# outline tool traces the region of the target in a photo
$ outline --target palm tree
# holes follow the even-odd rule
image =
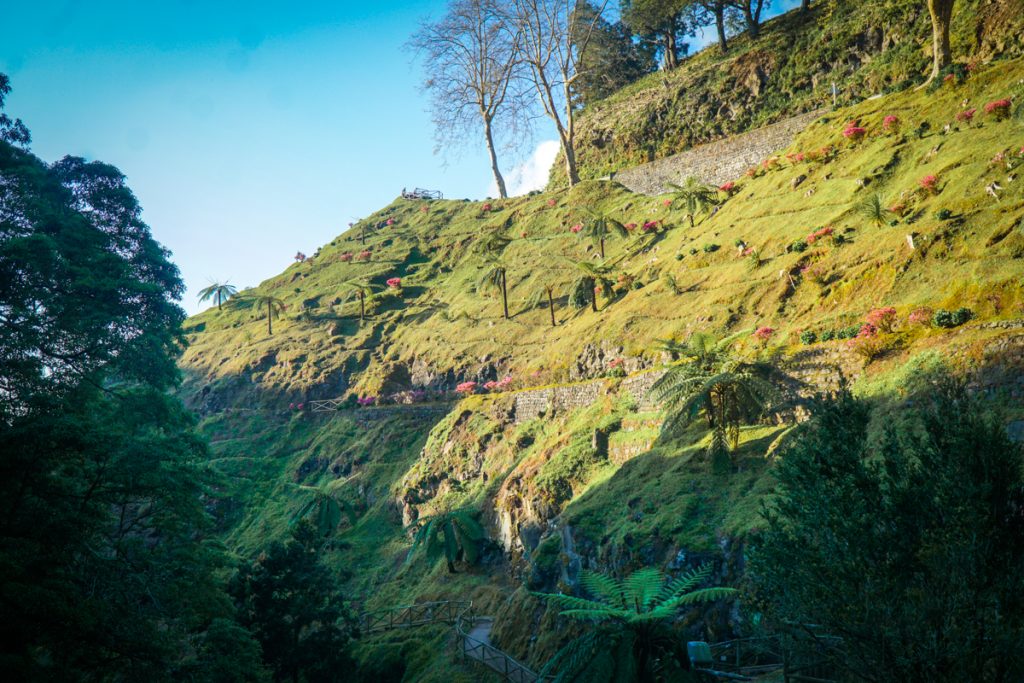
[[[686,362],[673,366],[652,386],[651,394],[654,399],[665,404],[666,417],[661,430],[668,435],[677,435],[694,417],[703,412],[712,431],[712,440],[708,450],[716,467],[725,465],[728,461],[728,452],[738,449],[740,425],[761,415],[766,408],[777,400],[778,393],[771,379],[773,373],[767,366],[738,360],[729,353],[729,349],[739,334],[719,342],[709,335],[695,335],[684,344],[662,342],[662,347],[685,357]]]
[[[507,292],[507,267],[501,262],[500,257],[506,247],[511,243],[510,239],[495,233],[489,233],[477,246],[477,251],[482,254],[484,259],[483,270],[477,284],[478,288],[482,285],[489,285],[494,287],[501,293],[503,304],[503,318],[509,319]]]
[[[887,224],[890,216],[893,212],[885,207],[882,197],[877,193],[871,195],[857,205],[856,209],[859,214],[867,219],[876,227],[882,227]]]
[[[682,185],[667,184],[672,190],[674,201],[682,203],[688,213],[689,220],[691,229],[695,225],[694,218],[696,213],[703,211],[715,203],[717,194],[715,190],[702,182],[696,176],[689,176]]]
[[[407,558],[407,564],[419,547],[424,546],[428,561],[434,563],[443,553],[450,573],[456,573],[455,562],[461,559],[470,564],[475,564],[478,558],[478,542],[485,537],[485,532],[477,520],[475,511],[468,508],[460,508],[418,519],[417,524],[418,528]]]
[[[269,294],[258,294],[254,293],[232,299],[240,305],[247,305],[252,307],[257,310],[266,306],[267,313],[268,329],[268,334],[272,335],[272,320],[274,313],[281,314],[286,307],[285,302],[279,298]]]
[[[360,312],[359,317],[361,323],[365,318],[365,306],[367,298],[372,298],[375,288],[368,281],[362,280],[350,280],[342,284],[349,292],[348,301],[353,298],[358,299],[360,306]]]
[[[321,536],[329,536],[337,527],[340,522],[342,514],[347,516],[351,524],[355,525],[357,518],[355,512],[351,505],[339,496],[339,490],[351,479],[338,479],[321,486],[295,485],[301,491],[309,497],[292,516],[293,524],[311,515],[315,518],[315,525]]]
[[[577,308],[583,308],[589,303],[593,311],[597,313],[597,289],[601,289],[606,298],[612,298],[614,282],[610,276],[614,269],[610,264],[602,263],[595,264],[587,261],[571,262],[578,270],[578,278],[570,285],[569,303]]]
[[[535,290],[528,304],[529,309],[535,308],[541,305],[546,297],[552,328],[557,326],[554,310],[553,296],[555,285],[549,283],[545,283]]]
[[[605,239],[615,236],[622,237],[627,237],[629,233],[623,224],[606,215],[602,215],[588,210],[589,216],[584,223],[582,234],[590,238],[598,246],[601,259],[605,259]]]
[[[642,568],[623,580],[584,570],[580,572],[580,583],[593,600],[560,594],[534,594],[561,610],[560,615],[583,622],[589,628],[582,635],[571,641],[552,658],[540,673],[541,679],[552,674],[554,683],[583,680],[599,683],[618,681],[636,681],[644,683],[663,680],[675,680],[683,678],[687,659],[684,640],[670,625],[681,608],[702,602],[713,601],[735,595],[735,589],[720,587],[696,588],[710,578],[712,565],[704,565],[667,582],[664,573],[656,568]]]
[[[198,302],[202,303],[208,300],[212,300],[217,306],[220,311],[222,304],[237,293],[237,288],[229,283],[212,282],[208,287],[201,290],[198,295]]]

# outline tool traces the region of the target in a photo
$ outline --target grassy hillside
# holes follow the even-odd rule
[[[357,514],[354,522],[344,521],[326,555],[345,578],[341,589],[370,608],[454,596],[474,598],[481,612],[502,615],[495,636],[504,646],[537,664],[550,655],[561,634],[520,586],[555,588],[572,556],[559,529],[572,528],[574,553],[604,567],[674,563],[678,557],[715,557],[730,581],[742,571],[742,538],[757,524],[760,500],[772,487],[771,461],[764,457],[784,428],[766,425],[744,428],[737,473],[715,475],[701,456],[708,434],[699,424],[674,443],[659,440],[660,415],[622,396],[609,396],[591,406],[516,424],[510,418],[514,394],[504,391],[382,415],[368,407],[317,415],[288,408],[311,397],[374,396],[394,403],[455,397],[412,393],[511,376],[511,391],[599,374],[616,375],[620,357],[629,371],[662,362],[655,340],[705,329],[721,335],[767,325],[777,331],[765,346],[745,334],[741,353],[783,355],[806,348],[847,356],[866,368],[857,390],[876,393],[901,385],[909,369],[936,356],[980,359],[985,345],[1007,332],[989,323],[1024,319],[1024,156],[1024,126],[1019,118],[1000,120],[984,111],[986,102],[1023,95],[1024,60],[1008,60],[933,93],[912,89],[855,104],[820,120],[799,136],[790,152],[737,180],[735,193],[691,227],[684,210],[669,198],[634,195],[614,183],[589,181],[573,189],[490,203],[397,201],[255,290],[284,299],[287,310],[268,335],[264,312],[241,307],[212,308],[188,321],[189,348],[182,360],[185,399],[202,410],[227,496],[219,515],[227,545],[246,557],[285,532],[308,492],[298,487],[345,478],[341,494]],[[492,539],[480,568],[449,575],[443,563],[405,562],[411,541],[404,527],[419,516],[462,505],[478,509]],[[406,670],[406,680],[479,680],[480,672],[449,660],[446,628],[367,637],[358,645],[361,661]],[[597,247],[571,230],[594,211],[655,230],[606,243],[614,294],[598,298],[600,311],[570,307],[568,291],[579,261],[597,263]],[[843,339],[807,344],[807,330],[820,337],[861,324],[871,308],[895,307],[895,330],[881,335],[873,360],[858,358]],[[509,240],[499,259],[507,267],[510,319],[503,319],[498,294],[479,283],[483,262],[478,247],[496,235]],[[952,330],[909,321],[912,311],[971,308],[975,319]],[[873,194],[900,210],[874,225],[856,209]],[[345,283],[367,281],[376,287],[363,322]],[[735,616],[723,610],[685,622],[726,632]],[[532,296],[546,283],[554,286],[557,328]],[[842,134],[854,119],[867,133],[855,143]],[[956,121],[956,112],[977,108],[973,122]],[[985,190],[996,181],[998,200]],[[899,119],[884,130],[885,116]],[[920,183],[934,175],[932,190]]]
[[[453,388],[456,381],[497,379],[511,373],[512,388],[568,380],[590,345],[606,345],[605,366],[617,356],[656,359],[654,340],[705,328],[722,334],[760,325],[778,330],[771,344],[792,347],[803,330],[823,331],[858,324],[873,307],[894,306],[902,321],[917,307],[973,309],[976,321],[1021,317],[1022,183],[1013,181],[1023,142],[1020,119],[997,120],[983,111],[984,103],[1020,94],[1021,60],[1012,60],[933,93],[914,89],[864,102],[819,120],[795,141],[792,152],[806,156],[779,159],[737,181],[736,193],[690,228],[684,211],[666,198],[634,195],[614,183],[593,181],[565,191],[488,203],[399,200],[256,289],[282,298],[289,308],[270,336],[261,310],[214,307],[188,321],[190,346],[183,359],[186,399],[196,404],[283,407],[311,396],[388,395],[417,386]],[[612,298],[599,297],[600,312],[568,306],[569,286],[579,272],[572,260],[596,262],[596,247],[570,230],[593,210],[636,225],[632,238],[608,240],[608,259],[616,285]],[[506,265],[511,319],[503,320],[497,292],[481,285],[480,244],[494,234],[509,240],[499,259]],[[892,344],[908,348],[941,344],[949,335],[941,329],[905,324]],[[358,321],[359,302],[347,299],[346,282],[366,280],[376,287],[365,322]],[[877,193],[884,206],[902,205],[878,227],[857,212],[858,205]],[[546,283],[555,286],[556,329],[545,307],[529,305],[534,294]],[[859,120],[868,137],[854,144],[841,134],[849,120]],[[979,110],[971,124],[956,121],[954,114],[969,107]],[[833,235],[807,246],[806,237],[825,226]],[[883,131],[885,116],[898,116],[898,130]],[[919,182],[929,174],[937,178],[934,193]],[[997,201],[984,188],[994,181],[1001,185]],[[657,222],[656,232],[642,235],[644,222]],[[400,277],[401,289],[388,289],[386,280]],[[758,257],[740,254],[740,241]]]
[[[930,22],[925,3],[920,0],[867,0],[863,2],[820,1],[812,2],[813,11],[808,15],[795,10],[766,23],[759,39],[751,41],[744,34],[733,39],[725,56],[715,44],[690,58],[670,73],[657,72],[586,108],[579,121],[577,154],[582,178],[598,178],[616,170],[680,152],[694,145],[761,126],[798,113],[833,107],[831,85],[837,83],[839,106],[847,106],[877,94],[902,89],[922,81],[930,69]],[[1019,0],[961,0],[957,4],[952,33],[954,53],[958,59],[975,64],[1024,54],[1024,45],[1019,38],[1024,29],[1024,11]],[[565,185],[561,163],[556,163],[550,176],[553,186]]]

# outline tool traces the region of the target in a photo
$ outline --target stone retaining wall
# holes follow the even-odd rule
[[[681,184],[688,176],[696,176],[705,183],[716,187],[728,181],[737,179],[749,168],[758,164],[789,146],[797,135],[821,115],[822,110],[798,116],[752,131],[699,146],[678,154],[617,172],[613,179],[634,192],[652,195],[667,191],[666,183]]]

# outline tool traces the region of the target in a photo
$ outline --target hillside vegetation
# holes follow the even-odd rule
[[[364,596],[366,608],[451,597],[473,598],[482,612],[500,615],[494,635],[503,647],[539,666],[554,653],[565,634],[525,589],[563,588],[573,563],[616,568],[717,558],[726,584],[742,576],[744,538],[760,524],[760,503],[774,485],[769,453],[786,435],[786,427],[766,424],[743,428],[732,474],[711,473],[703,456],[709,437],[700,423],[672,441],[660,436],[661,413],[615,390],[616,376],[661,364],[657,340],[704,330],[721,335],[743,332],[738,350],[747,356],[790,355],[802,349],[831,354],[862,374],[856,389],[865,394],[902,387],[914,369],[945,355],[964,366],[986,359],[986,349],[1024,316],[1024,185],[1017,176],[1024,160],[1022,120],[985,113],[985,103],[1020,96],[1024,62],[1018,59],[974,71],[962,84],[946,83],[938,91],[906,90],[861,102],[820,118],[785,153],[740,177],[715,210],[697,214],[694,227],[678,200],[636,195],[606,180],[500,202],[398,200],[244,296],[274,295],[287,305],[269,335],[263,309],[224,305],[189,319],[183,397],[201,412],[225,487],[220,529],[230,548],[246,556],[287,531],[312,486],[343,480],[338,495],[352,510],[325,551],[328,561],[346,574],[344,594]],[[480,672],[448,660],[445,627],[360,638],[355,656],[371,672],[404,672],[405,680],[479,680]],[[449,575],[444,563],[406,558],[411,546],[406,526],[427,515],[463,507],[478,511],[489,536],[478,568]],[[589,406],[517,422],[512,419],[515,390],[607,375],[611,393]],[[747,618],[719,604],[683,620],[697,637],[727,637]],[[598,311],[569,304],[574,282],[583,271],[575,262],[606,266],[611,289],[597,296]],[[859,328],[870,311],[892,306],[893,326],[862,354],[832,334]],[[629,238],[608,238],[603,262],[597,244],[574,230],[598,214],[636,225]],[[510,318],[505,320],[499,290],[483,281],[486,247],[506,270]],[[352,397],[351,409],[319,414],[297,409],[310,399]],[[461,381],[501,381],[492,393],[459,398],[450,391]],[[936,312],[970,309],[972,319],[932,325]],[[364,321],[352,282],[370,286]],[[354,407],[356,396],[365,402],[425,404],[394,408]],[[873,222],[861,207],[876,195],[881,210]],[[553,287],[556,328],[546,307],[545,285]],[[748,332],[766,326],[774,330],[763,343]],[[956,113],[976,108],[970,121]]]
[[[512,374],[512,388],[561,381],[603,371],[620,356],[634,369],[661,357],[652,351],[656,340],[703,329],[724,333],[764,325],[777,330],[770,345],[794,346],[804,330],[820,332],[859,324],[870,309],[892,305],[903,320],[916,308],[972,309],[976,322],[1021,317],[1022,183],[1014,181],[1022,144],[1020,119],[998,120],[982,111],[986,103],[1020,93],[1021,61],[1012,60],[933,93],[911,90],[864,102],[820,119],[797,138],[790,153],[751,171],[711,215],[699,214],[694,228],[672,198],[634,195],[615,183],[590,181],[570,190],[489,203],[399,200],[254,290],[281,298],[288,308],[270,336],[266,329],[264,308],[214,307],[187,322],[190,346],[182,360],[187,400],[221,406],[282,408],[311,397],[381,396],[419,387],[453,389],[456,382],[497,380]],[[597,246],[571,229],[591,219],[593,211],[636,226],[628,239],[607,239],[609,295],[598,295],[599,311],[569,306],[570,286],[581,271],[573,262],[597,263]],[[498,261],[506,267],[510,318],[504,320],[499,292],[481,282],[481,244],[502,239]],[[906,348],[942,344],[949,334],[940,328],[904,325],[892,344]],[[896,207],[877,226],[857,208],[877,195],[882,207]],[[365,321],[359,321],[359,301],[351,297],[351,281],[373,286]],[[552,329],[545,296],[537,306],[531,299],[546,285],[552,285],[557,327]],[[857,143],[842,136],[850,120],[859,121],[867,136]],[[596,368],[585,362],[601,344],[606,348]],[[973,122],[956,121],[957,111],[977,109]],[[808,236],[824,227],[830,234],[808,245]],[[887,133],[882,123],[888,115],[899,119]],[[985,190],[994,181],[1001,189],[995,198]],[[390,278],[400,278],[399,289],[385,285]],[[934,175],[932,190],[920,183]]]
[[[878,94],[903,89],[923,82],[930,68],[931,28],[925,3],[914,0],[847,2],[825,0],[813,2],[810,14],[794,10],[765,23],[759,38],[751,41],[745,34],[734,37],[725,56],[714,44],[684,61],[674,71],[653,74],[586,108],[578,120],[578,160],[582,178],[599,178],[614,171],[670,155],[723,136],[740,133],[800,113],[833,107],[832,84],[836,83],[839,106],[849,105]],[[978,65],[999,58],[1021,56],[1024,46],[1019,37],[1024,31],[1024,14],[1019,0],[967,0],[958,2],[951,33],[954,54],[960,61]],[[566,182],[557,162],[550,177],[553,187],[561,186]]]

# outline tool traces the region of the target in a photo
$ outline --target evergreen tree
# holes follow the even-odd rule
[[[581,104],[585,105],[604,98],[656,69],[656,62],[653,47],[648,43],[633,43],[632,29],[621,21],[610,22],[600,15],[592,2],[580,2],[575,10],[584,20],[575,27],[578,33],[581,26],[588,25],[596,17],[592,35],[580,57],[579,77],[573,85],[575,93]],[[578,44],[578,36],[573,35],[574,46]]]
[[[215,575],[224,560],[205,539],[210,523],[203,504],[212,482],[203,465],[207,449],[179,401],[165,393],[177,382],[176,356],[181,347],[183,311],[174,303],[184,288],[176,270],[141,219],[141,209],[117,168],[69,156],[51,165],[4,141],[0,143],[0,312],[0,497],[5,502],[0,524],[0,661],[6,676],[18,680],[162,680],[203,667],[191,654],[214,620],[230,616],[230,602]],[[0,122],[16,133],[16,124]],[[27,131],[14,137],[27,142]]]
[[[335,578],[319,559],[321,537],[310,523],[302,521],[287,542],[275,542],[252,562],[242,566],[229,583],[229,590],[236,603],[239,621],[250,630],[261,645],[264,661],[273,671],[275,680],[313,683],[350,680],[354,666],[348,651],[348,642],[355,633],[355,620],[346,608]]]
[[[1002,423],[957,383],[942,377],[925,382],[909,404],[875,406],[846,394],[819,407],[779,458],[777,495],[765,512],[766,526],[750,562],[753,578],[770,614],[780,621],[814,624],[843,639],[843,651],[834,653],[838,664],[864,680],[909,681],[1020,681],[1024,674],[1024,599],[1019,588],[1024,584],[1024,478],[1021,447],[1009,441]]]
[[[622,20],[638,34],[642,40],[657,46],[664,68],[669,71],[677,66],[680,58],[689,48],[680,39],[689,32],[685,19],[688,0],[622,0]]]

